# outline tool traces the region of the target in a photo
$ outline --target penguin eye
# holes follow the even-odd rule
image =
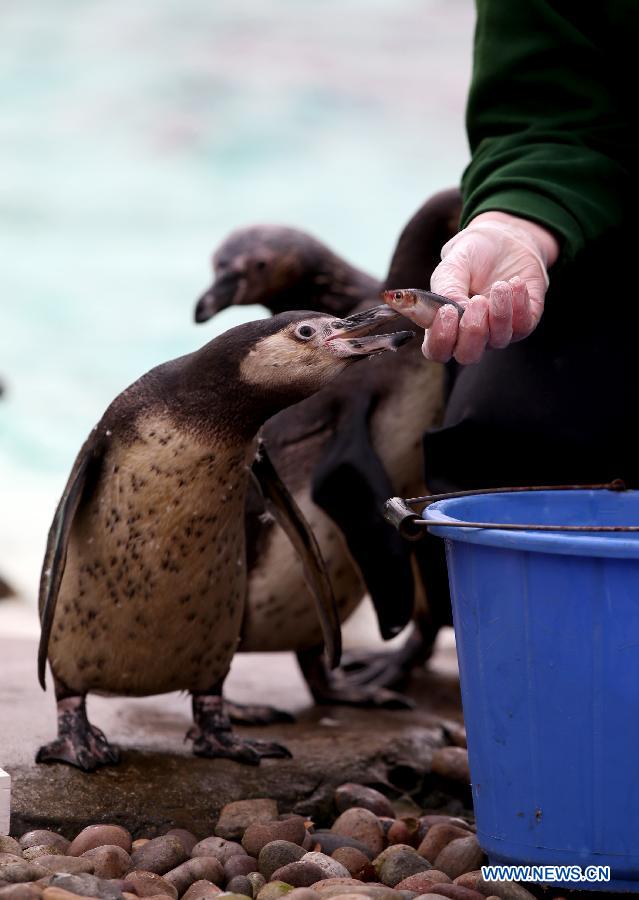
[[[313,337],[316,333],[316,329],[309,325],[305,324],[298,327],[295,332],[296,336],[304,340],[307,340]]]

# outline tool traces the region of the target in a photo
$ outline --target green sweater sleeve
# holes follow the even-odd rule
[[[603,5],[555,0],[478,0],[473,73],[467,112],[467,128],[473,158],[462,178],[464,201],[462,225],[482,211],[497,210],[529,218],[549,228],[560,239],[563,260],[574,257],[589,243],[621,223],[629,182],[626,113],[616,108],[619,103],[605,48],[610,45]]]

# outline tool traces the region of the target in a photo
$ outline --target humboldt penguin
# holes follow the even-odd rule
[[[369,591],[377,612],[382,636],[388,639],[402,629],[413,611],[416,624],[403,647],[395,651],[357,657],[353,653],[344,671],[327,672],[318,649],[320,635],[310,614],[313,609],[299,568],[280,530],[262,516],[259,496],[249,490],[247,509],[249,591],[240,650],[295,650],[315,702],[375,706],[404,706],[401,696],[386,689],[400,684],[412,668],[427,661],[439,627],[450,622],[446,577],[436,554],[425,554],[424,544],[401,547],[382,517],[381,508],[390,492],[404,497],[424,493],[421,441],[425,430],[437,425],[443,411],[445,368],[425,360],[417,346],[409,346],[400,353],[353,370],[332,385],[294,407],[284,410],[267,423],[263,431],[280,474],[304,511],[318,538],[337,594],[340,618],[343,622]],[[386,279],[375,284],[356,309],[372,305],[381,289],[412,284],[428,285],[441,248],[458,227],[461,203],[458,189],[441,192],[425,203],[409,221],[398,240]],[[274,311],[295,300],[295,292],[284,288],[280,296],[269,286],[261,293],[259,272],[252,271],[251,297]],[[223,242],[225,265],[233,268],[232,246],[241,246],[255,259],[260,251],[259,228]],[[237,722],[263,721],[269,716],[267,709],[245,709],[229,702],[232,718]],[[312,267],[302,277],[308,284],[314,280]],[[321,307],[326,299],[316,296],[314,302]]]
[[[297,229],[273,225],[255,225],[232,232],[212,255],[214,282],[198,300],[195,310],[195,322],[202,323],[230,305],[264,304],[274,313],[308,307],[337,316],[346,316],[362,301],[376,296],[380,286],[377,280],[348,263],[311,235]]]
[[[43,687],[47,657],[53,673],[58,713],[58,737],[38,751],[39,762],[62,761],[89,770],[118,761],[118,751],[86,717],[86,694],[94,692],[138,697],[184,689],[191,692],[194,724],[188,734],[196,754],[256,764],[262,758],[289,755],[279,743],[242,740],[232,732],[220,692],[238,642],[244,612],[247,577],[245,553],[245,499],[252,464],[267,501],[282,512],[281,521],[304,560],[307,576],[313,587],[331,661],[336,664],[339,654],[339,626],[328,581],[311,534],[264,456],[256,459],[257,435],[265,419],[311,395],[355,361],[402,345],[413,333],[372,334],[381,321],[397,317],[384,306],[345,320],[312,312],[291,312],[231,329],[193,353],[150,370],[114,400],[79,452],[51,526],[41,581],[40,601],[42,632],[39,655],[39,677]]]

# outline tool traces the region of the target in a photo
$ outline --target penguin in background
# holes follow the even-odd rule
[[[248,491],[249,587],[241,650],[294,650],[316,703],[402,707],[410,703],[393,689],[402,685],[412,670],[428,661],[440,626],[451,623],[446,567],[435,538],[426,537],[419,545],[407,545],[382,517],[383,502],[392,495],[411,496],[427,492],[423,481],[422,434],[440,423],[447,390],[447,369],[424,359],[416,341],[400,354],[369,362],[295,407],[282,411],[266,423],[263,433],[278,470],[311,524],[323,552],[337,596],[340,617],[343,622],[369,592],[376,611],[382,638],[394,637],[413,619],[411,631],[403,646],[390,652],[345,654],[342,668],[331,673],[324,665],[309,598],[300,571],[276,526],[262,518],[260,497]],[[236,231],[213,254],[214,281],[196,304],[196,320],[201,323],[228,306],[261,303],[274,312],[302,303],[302,286],[312,286],[315,307],[342,316],[378,303],[381,290],[412,286],[428,287],[443,244],[457,231],[461,209],[461,193],[453,188],[433,196],[411,218],[400,235],[385,279],[381,282],[361,272],[311,236],[296,229],[262,225]],[[270,721],[272,716],[261,707],[244,707],[228,702],[233,720],[246,723]],[[286,628],[285,611],[295,606],[297,628]]]

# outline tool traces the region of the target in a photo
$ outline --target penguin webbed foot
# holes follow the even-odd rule
[[[291,723],[295,722],[295,717],[287,712],[268,705],[252,704],[241,704],[225,699],[224,703],[224,707],[232,724],[247,725],[268,725],[276,723]]]
[[[268,741],[243,739],[236,735],[231,730],[205,733],[194,727],[187,734],[187,738],[193,739],[193,753],[198,756],[209,758],[224,758],[248,765],[259,765],[262,758],[291,758],[291,753],[282,745]]]
[[[192,693],[192,699],[194,724],[185,737],[193,741],[193,754],[209,758],[224,758],[251,765],[259,765],[262,758],[290,758],[291,754],[286,747],[275,742],[244,739],[235,734],[232,730],[227,705],[223,700],[218,690],[211,693]]]
[[[85,772],[91,772],[100,767],[119,764],[120,758],[119,750],[109,743],[103,732],[89,722],[86,713],[85,697],[68,697],[58,702],[58,737],[38,750],[36,757],[36,763],[48,763],[59,762],[74,766]]]
[[[387,709],[413,709],[416,704],[409,698],[399,693],[375,684],[361,684],[353,683],[346,672],[342,668],[329,672],[325,664],[321,652],[314,650],[297,653],[300,667],[316,705],[344,705],[364,708]]]
[[[415,628],[401,647],[392,651],[349,651],[343,655],[341,668],[348,683],[353,686],[373,686],[390,689],[399,688],[405,686],[414,670],[425,665],[433,652],[436,633],[426,636]]]

